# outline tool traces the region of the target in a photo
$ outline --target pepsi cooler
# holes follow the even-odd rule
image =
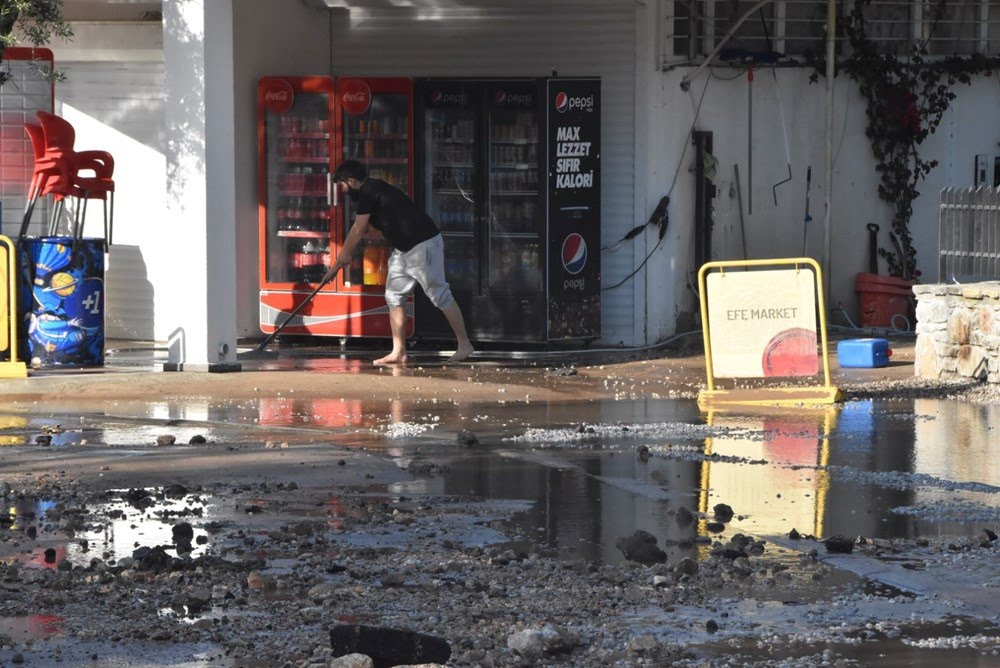
[[[416,176],[418,204],[436,221],[444,236],[446,273],[473,340],[539,343],[597,339],[600,335],[600,78],[548,78],[475,80],[429,79],[415,81]],[[422,338],[453,338],[445,317],[417,290],[415,335]]]

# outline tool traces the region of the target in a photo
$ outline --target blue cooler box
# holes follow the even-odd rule
[[[840,341],[837,346],[838,362],[840,367],[861,368],[871,368],[887,366],[892,353],[887,340],[880,338],[865,338],[861,339],[851,339]]]

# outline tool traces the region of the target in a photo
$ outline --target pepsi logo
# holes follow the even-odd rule
[[[556,110],[560,113],[565,113],[569,106],[569,99],[565,92],[558,92],[555,98],[555,106]]]
[[[506,101],[507,95],[505,91],[501,90],[496,90],[494,97],[495,103],[500,104]]]
[[[562,247],[562,262],[564,267],[568,273],[573,275],[578,274],[583,270],[587,262],[587,246],[585,241],[581,235],[577,233],[572,233],[565,238]]]
[[[557,93],[554,101],[556,110],[560,113],[576,110],[584,112],[593,112],[595,108],[595,95],[569,97],[564,91]]]
[[[430,95],[430,104],[437,106],[443,105],[452,106],[465,106],[468,102],[467,94],[464,90],[460,90],[451,92],[444,92],[440,90],[433,90]]]

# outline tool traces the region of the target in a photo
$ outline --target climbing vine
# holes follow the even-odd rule
[[[918,279],[919,274],[910,226],[914,202],[920,194],[918,186],[939,163],[935,160],[924,159],[918,149],[925,140],[935,132],[956,94],[952,91],[957,84],[970,84],[974,75],[988,74],[1000,66],[1000,59],[977,54],[971,56],[929,57],[927,46],[928,40],[913,46],[907,54],[888,53],[869,36],[865,12],[874,0],[854,0],[852,8],[842,23],[850,48],[850,55],[839,60],[836,68],[855,80],[866,103],[866,134],[872,146],[879,178],[878,196],[892,207],[891,234],[892,248],[879,248],[879,255],[886,260],[890,275],[905,279]],[[937,0],[931,20],[931,36],[943,16],[945,0]]]

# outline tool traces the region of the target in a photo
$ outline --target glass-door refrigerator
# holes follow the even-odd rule
[[[419,141],[418,148],[419,177],[423,180],[422,198],[418,201],[439,225],[445,240],[446,276],[465,317],[470,336],[476,340],[538,341],[544,337],[544,311],[541,198],[538,182],[539,164],[537,105],[539,85],[535,79],[504,82],[424,80],[417,83]],[[418,291],[419,337],[447,338],[453,335],[444,317]]]
[[[361,160],[371,176],[384,179],[412,196],[412,85],[409,79],[376,79],[313,77],[262,77],[258,86],[258,105],[260,272],[260,324],[263,333],[271,333],[315,288],[340,250],[355,216],[354,203],[332,184],[332,173],[344,158]],[[356,336],[389,337],[390,333],[384,296],[388,250],[378,232],[371,232],[356,251],[351,263],[285,326],[284,333],[343,337]],[[412,302],[408,307],[408,333],[413,331]]]
[[[483,154],[488,172],[484,256],[489,258],[488,292],[490,309],[503,320],[503,332],[493,328],[492,336],[508,339],[544,340],[546,336],[543,267],[544,230],[545,222],[543,211],[544,193],[540,183],[539,140],[539,87],[537,81],[488,83],[485,87],[486,146]]]
[[[424,93],[421,132],[425,140],[419,157],[421,180],[420,196],[417,201],[435,221],[441,230],[445,248],[446,276],[464,312],[470,313],[470,299],[481,292],[480,248],[483,240],[478,226],[482,215],[481,186],[482,182],[479,144],[481,135],[478,85],[446,84]],[[438,330],[443,326],[446,332],[452,332],[444,320],[432,306],[427,316],[434,318]]]
[[[445,271],[472,338],[481,341],[539,342],[594,339],[600,335],[599,268],[600,217],[599,172],[599,79],[558,79],[446,80],[424,79],[415,83],[418,179],[422,182],[419,202],[437,222],[445,239]],[[418,338],[452,338],[451,330],[443,316],[418,292],[416,306]]]

